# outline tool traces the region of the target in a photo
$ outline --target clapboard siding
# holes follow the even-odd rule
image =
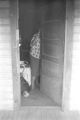
[[[7,0],[2,1],[4,0],[0,0],[0,8],[9,8],[10,6],[9,1]]]
[[[80,71],[79,73],[80,69],[80,0],[74,0],[74,12],[73,27],[73,43],[72,58],[72,66],[71,81],[70,96],[70,109],[73,110],[79,110],[80,108],[79,109],[80,98],[79,100],[80,96],[79,94],[80,88]]]
[[[10,28],[10,8],[9,1],[7,0],[8,1],[3,0],[5,1],[0,1],[0,109],[13,109],[13,88],[12,73],[12,66],[11,51],[11,43]]]
[[[4,18],[4,19],[9,17],[9,9],[8,8],[6,9],[1,9],[0,7],[0,18]]]
[[[79,57],[77,56],[78,57],[78,61],[75,60],[77,59],[76,56],[79,52],[80,54],[80,1],[79,0],[75,0],[74,4],[75,2],[74,6],[75,12],[74,10],[74,15],[73,28],[73,56],[72,60],[73,58],[73,62],[77,67],[78,65]]]

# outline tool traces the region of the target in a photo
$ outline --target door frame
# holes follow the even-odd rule
[[[14,103],[14,110],[16,110],[20,108],[21,104],[21,100],[20,87],[20,59],[19,44],[19,35],[18,22],[19,16],[18,12],[19,14],[18,9],[18,0],[9,0],[10,4],[10,19],[11,33],[11,47],[12,61],[12,71],[13,77],[12,75],[13,79],[13,97],[14,101],[13,99]]]
[[[12,70],[13,74],[13,89],[14,93],[13,91],[14,99],[14,107],[15,111],[17,109],[24,108],[26,107],[21,106],[21,97],[20,90],[21,92],[20,83],[20,58],[19,43],[19,31],[18,26],[19,28],[18,24],[19,14],[18,8],[19,10],[18,1],[19,0],[10,0],[11,12],[11,16],[10,14],[11,20],[11,31],[12,47],[11,45],[12,49],[12,64],[13,72]],[[70,90],[71,74],[71,68],[72,60],[71,62],[72,58],[72,41],[73,43],[72,39],[73,33],[72,34],[73,26],[73,4],[72,0],[70,1],[71,0],[66,0],[66,12],[65,29],[65,42],[64,59],[64,63],[63,80],[63,87],[62,100],[62,104],[61,108],[63,111],[68,110],[69,106],[69,94]],[[16,34],[17,32],[18,34]]]

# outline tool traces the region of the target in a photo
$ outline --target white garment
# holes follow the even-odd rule
[[[26,81],[27,81],[30,87],[31,84],[31,71],[30,67],[25,67],[23,72],[23,76]]]
[[[20,61],[20,65],[23,67],[20,67],[20,75],[21,73],[23,77],[28,83],[30,87],[31,84],[31,68],[30,67],[26,67],[24,63],[24,61]]]

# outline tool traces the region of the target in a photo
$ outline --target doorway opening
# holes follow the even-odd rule
[[[37,32],[39,29],[40,31],[41,26],[39,25],[41,25],[41,21],[39,11],[40,13],[40,8],[38,8],[40,5],[40,0],[39,2],[38,2],[34,0],[32,1],[22,1],[20,0],[19,3],[19,40],[20,56],[20,73],[21,89],[21,105],[24,106],[56,106],[56,103],[53,102],[49,96],[45,95],[42,91],[41,93],[40,86],[40,73],[39,71],[39,75],[35,82],[35,87],[33,90],[31,86],[32,82],[31,80],[32,76],[32,74],[31,73],[33,69],[34,75],[36,71],[35,69],[39,70],[40,72],[40,68],[39,63],[32,60],[33,61],[32,66],[34,67],[31,67],[31,63],[30,48],[30,43],[33,38]],[[41,3],[41,4],[45,4],[43,3]]]
[[[62,102],[62,90],[63,78],[62,80],[63,72],[63,58],[64,50],[63,43],[65,39],[65,32],[64,34],[65,28],[65,3],[64,1],[66,0],[54,0],[54,3],[53,1],[45,0],[19,0],[19,40],[20,60],[20,69],[21,97],[21,106],[61,106]],[[35,35],[36,33],[37,35],[39,30],[40,32],[40,61],[40,65],[39,62],[33,62],[33,68],[31,62],[30,50],[31,50],[30,46],[31,42]],[[35,74],[35,70],[36,72],[39,70],[39,73],[37,78],[34,83],[35,85],[34,89],[32,89],[32,70]],[[59,11],[57,12],[55,14],[55,11]],[[37,71],[36,70],[37,67]]]

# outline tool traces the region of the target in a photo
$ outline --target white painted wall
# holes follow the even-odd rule
[[[70,104],[69,102],[70,106],[70,110],[80,110],[80,0],[75,0],[74,5],[74,14],[73,29],[73,46],[72,61],[72,68],[71,81],[70,96]]]
[[[5,1],[7,0],[3,1],[0,1],[0,107],[1,111],[3,109],[13,109],[13,88],[12,73],[12,64],[11,60],[12,62],[11,55],[11,45],[10,30],[10,22],[9,15],[10,17],[9,11],[10,13],[9,9],[10,5],[9,6],[9,1]]]

